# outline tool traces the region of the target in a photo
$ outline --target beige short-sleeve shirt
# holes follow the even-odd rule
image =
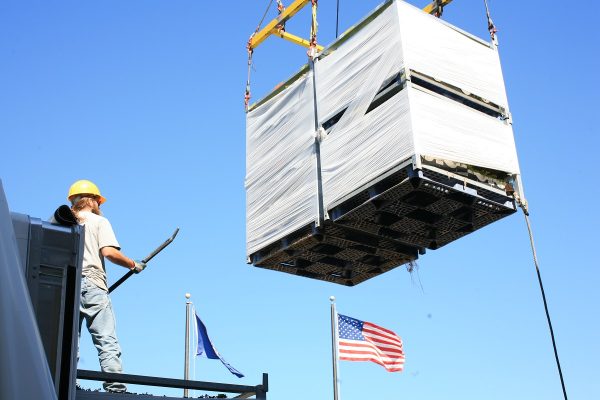
[[[78,214],[85,231],[85,239],[83,261],[82,275],[104,290],[108,291],[106,271],[105,269],[104,258],[99,251],[105,247],[112,247],[121,249],[110,223],[105,217],[97,215],[88,211],[83,211]]]

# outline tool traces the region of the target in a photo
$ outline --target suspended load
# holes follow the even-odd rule
[[[247,254],[249,262],[260,267],[347,285],[353,285],[415,260],[428,249],[436,249],[517,211],[511,191],[521,192],[519,167],[497,47],[405,2],[387,1],[324,50],[285,83],[248,109],[246,186],[247,200]]]

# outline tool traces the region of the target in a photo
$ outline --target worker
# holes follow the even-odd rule
[[[124,255],[121,251],[110,223],[101,213],[100,206],[106,201],[95,184],[87,180],[79,180],[71,186],[68,195],[68,199],[71,203],[71,208],[79,224],[84,227],[85,235],[82,272],[79,332],[84,319],[98,353],[101,368],[102,372],[122,373],[121,350],[116,334],[114,313],[108,293],[107,278],[104,257],[109,260],[136,273],[142,272],[147,265],[143,262],[134,260]],[[108,392],[126,392],[127,388],[123,383],[111,382],[104,382],[103,387]]]

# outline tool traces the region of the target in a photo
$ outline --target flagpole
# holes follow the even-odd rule
[[[190,293],[185,293],[186,301],[186,317],[185,340],[185,355],[184,376],[184,380],[189,380],[189,343],[190,321],[190,317],[191,303],[190,299],[191,295]],[[188,398],[189,389],[185,388],[183,397]]]
[[[332,354],[333,376],[333,382],[334,400],[339,400],[338,375],[337,371],[338,367],[338,363],[337,340],[338,335],[337,328],[337,314],[335,304],[335,297],[331,295],[330,299],[331,305],[331,321],[332,343]]]

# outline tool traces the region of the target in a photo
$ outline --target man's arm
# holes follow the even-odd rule
[[[126,256],[119,250],[110,246],[106,246],[108,247],[103,247],[100,251],[102,256],[106,257],[110,261],[115,264],[122,266],[131,270],[135,268],[135,261],[132,259]]]

